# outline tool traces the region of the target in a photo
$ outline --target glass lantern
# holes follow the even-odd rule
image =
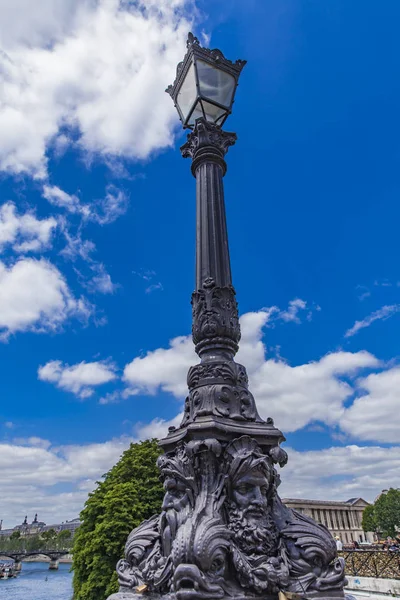
[[[197,38],[189,34],[187,45],[188,50],[183,62],[178,65],[176,80],[166,91],[170,94],[177,109],[184,128],[193,128],[197,119],[202,117],[211,123],[222,126],[231,112],[239,76],[246,61],[237,61],[233,63],[225,58],[220,50],[210,50],[201,47]]]

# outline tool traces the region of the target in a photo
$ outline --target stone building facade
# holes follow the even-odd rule
[[[309,516],[319,523],[324,525],[329,529],[333,536],[338,536],[344,545],[355,541],[363,543],[367,542],[372,543],[374,540],[374,534],[370,532],[365,533],[362,528],[362,515],[364,508],[370,504],[361,498],[352,498],[344,502],[284,498],[283,501],[288,507]]]
[[[38,515],[36,514],[34,519],[30,524],[28,521],[27,515],[22,523],[10,529],[4,529],[2,526],[2,521],[0,521],[0,536],[4,536],[8,537],[18,530],[22,537],[37,535],[49,530],[53,529],[58,533],[64,530],[71,531],[72,538],[80,524],[79,518],[64,522],[48,525],[43,522],[38,520]]]

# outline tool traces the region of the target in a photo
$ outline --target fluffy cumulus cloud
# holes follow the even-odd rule
[[[281,497],[342,500],[346,500],[351,497],[360,496],[369,501],[373,501],[380,491],[392,487],[397,480],[400,467],[400,447],[385,448],[377,446],[369,446],[349,445],[340,447],[333,447],[315,451],[299,452],[288,448],[289,460],[287,466],[281,471],[282,485],[279,489]]]
[[[52,235],[54,230],[57,225],[57,221],[52,217],[41,219],[37,219],[33,212],[27,212],[23,214],[18,214],[15,204],[10,201],[0,206],[0,252],[9,245],[15,252],[19,253],[36,252],[44,250],[50,245]]]
[[[382,442],[400,444],[400,367],[394,367],[389,370],[371,374],[364,378],[360,378],[357,383],[360,395],[342,417],[341,424],[342,429],[360,440],[376,440]]]
[[[85,319],[90,315],[91,307],[84,300],[74,298],[64,278],[57,268],[44,259],[38,260],[24,257],[9,267],[0,261],[0,339],[7,339],[10,334],[21,331],[32,331],[41,332],[58,330],[65,320],[73,316]]]
[[[187,336],[181,336],[172,340],[168,349],[161,348],[147,354],[143,357],[137,357],[124,368],[124,380],[133,390],[137,389],[149,394],[154,394],[160,389],[164,391],[169,392],[179,397],[184,396],[187,392],[186,378],[189,367],[198,361],[191,338]]]
[[[40,380],[49,382],[54,384],[59,388],[71,392],[82,399],[89,397],[94,393],[94,388],[110,382],[117,379],[116,368],[112,363],[103,361],[93,362],[83,362],[73,365],[64,364],[58,360],[53,360],[38,368],[38,376]]]
[[[131,438],[122,438],[101,443],[81,446],[54,447],[46,440],[32,438],[25,440],[16,440],[0,444],[0,468],[3,475],[2,492],[0,498],[0,510],[5,526],[12,526],[21,522],[26,513],[38,512],[41,519],[45,520],[48,524],[77,517],[90,491],[95,487],[95,482],[116,463],[124,450],[130,445]]]
[[[46,177],[46,152],[50,144],[64,149],[72,140],[87,152],[100,153],[105,157],[120,156],[143,159],[153,151],[171,144],[173,123],[176,118],[172,103],[163,90],[174,79],[176,66],[183,54],[186,35],[191,25],[184,14],[191,0],[141,0],[134,2],[123,0],[42,0],[38,6],[28,0],[0,1],[0,34],[3,50],[0,58],[3,82],[0,92],[0,127],[3,135],[0,144],[0,168],[11,173],[27,172],[37,177]]]
[[[368,352],[337,352],[328,354],[317,361],[293,367],[282,359],[267,358],[265,346],[263,342],[264,327],[273,324],[277,314],[284,312],[274,308],[248,313],[241,317],[242,339],[236,361],[246,365],[249,376],[251,390],[255,397],[260,414],[264,418],[272,416],[279,427],[288,432],[300,429],[313,421],[321,421],[330,425],[336,425],[345,413],[344,403],[354,395],[357,384],[353,379],[364,369],[380,368],[380,361]],[[125,367],[124,378],[130,387],[152,395],[158,390],[169,392],[182,399],[187,393],[186,376],[188,367],[198,362],[190,336],[174,338],[167,349],[158,349],[134,360]],[[297,322],[292,317],[288,321]]]
[[[336,425],[341,418],[345,410],[344,403],[353,396],[355,390],[350,380],[362,369],[375,367],[379,366],[379,361],[373,356],[366,352],[336,352],[323,357],[318,361],[293,367],[282,360],[265,360],[261,366],[249,374],[251,389],[256,399],[260,413],[263,417],[272,416],[275,420],[278,426],[288,432],[294,431],[302,428],[313,421],[321,421],[329,425]],[[343,379],[350,379],[349,383]]]

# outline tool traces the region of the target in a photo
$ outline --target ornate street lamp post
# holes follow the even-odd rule
[[[343,589],[345,582],[343,560],[336,557],[336,545],[328,530],[308,517],[284,506],[277,493],[279,478],[275,465],[286,465],[287,455],[279,445],[285,439],[269,417],[265,422],[258,414],[254,398],[249,390],[245,367],[234,361],[240,339],[237,305],[231,275],[223,189],[223,178],[226,172],[225,154],[236,141],[236,134],[223,131],[221,127],[231,111],[239,76],[245,61],[228,61],[220,51],[201,48],[198,39],[189,33],[187,55],[178,66],[176,80],[167,90],[174,102],[184,127],[192,130],[181,150],[183,156],[191,158],[197,191],[196,234],[196,287],[192,297],[193,317],[192,335],[200,363],[190,368],[188,375],[189,392],[180,428],[171,427],[167,437],[159,442],[165,454],[158,460],[165,491],[161,514],[145,522],[131,533],[126,543],[125,556],[117,565],[120,592],[109,599],[129,600],[138,595],[152,597],[166,596],[179,600],[209,600],[227,597],[238,599],[275,599],[280,591],[290,597],[339,599],[344,597]]]

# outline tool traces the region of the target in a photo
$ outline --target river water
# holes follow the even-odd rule
[[[58,571],[49,571],[48,567],[48,563],[36,563],[22,562],[22,572],[15,579],[0,580],[0,600],[72,600],[72,573],[69,573],[71,564],[60,564]]]

